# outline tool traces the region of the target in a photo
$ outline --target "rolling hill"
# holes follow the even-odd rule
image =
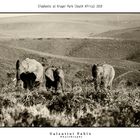
[[[1,83],[7,79],[7,73],[10,72],[15,72],[15,64],[17,59],[21,60],[27,57],[36,59],[40,62],[42,62],[42,58],[45,59],[45,62],[48,67],[50,65],[63,66],[65,72],[67,76],[67,81],[72,81],[72,79],[76,79],[76,73],[78,72],[82,73],[82,77],[79,78],[83,80],[83,77],[91,77],[91,66],[95,63],[105,63],[105,62],[114,66],[116,73],[116,77],[120,76],[120,75],[129,71],[131,71],[140,70],[140,63],[135,62],[115,57],[115,53],[112,53],[110,52],[112,51],[104,51],[103,52],[102,47],[97,49],[100,49],[101,49],[99,53],[101,53],[100,57],[95,57],[95,56],[87,58],[82,57],[84,53],[81,53],[79,49],[79,55],[77,56],[72,55],[71,52],[75,49],[78,44],[83,44],[83,47],[85,47],[83,42],[86,40],[88,43],[88,41],[92,44],[95,42],[99,45],[101,42],[101,40],[83,39],[53,39],[38,39],[34,38],[36,39],[19,39],[1,40],[0,43],[0,52],[2,52],[0,58],[1,62],[0,67],[0,71]],[[118,48],[118,53],[120,56],[119,52],[123,51],[130,52],[125,50],[127,49],[123,48],[123,46],[121,51]],[[103,42],[102,43],[109,42],[109,40],[102,40]],[[109,46],[111,47],[109,48],[113,51],[114,47]],[[110,57],[104,57],[110,54]],[[93,53],[97,53],[97,51],[98,50],[95,50],[96,52]],[[124,57],[123,52],[122,54]],[[50,43],[51,45],[48,44]]]
[[[101,34],[96,35],[96,36],[105,37],[110,37],[115,39],[128,40],[133,40],[140,41],[140,27],[136,27],[134,28],[129,28],[118,30],[113,30],[101,33]]]
[[[100,25],[93,22],[89,22],[91,21],[90,18],[85,18],[87,16],[84,16],[84,18],[85,20],[80,21],[80,17],[83,17],[80,15],[77,16],[73,15],[68,16],[62,15],[49,15],[41,14],[43,15],[31,16],[13,17],[9,18],[5,18],[0,21],[0,32],[1,32],[0,36],[1,38],[5,37],[14,38],[12,37],[19,38],[28,38],[26,37],[33,38],[40,37],[44,38],[49,37],[86,37],[91,32],[98,33],[104,31],[105,31],[116,28],[112,25],[112,26],[105,25]],[[79,17],[77,20],[76,17]]]
[[[125,59],[133,61],[140,62],[140,51],[138,47],[140,45],[138,45],[140,41],[140,27],[137,27],[133,28],[129,28],[118,30],[113,30],[101,33],[97,35],[94,35],[98,38],[107,38],[113,40],[119,40],[119,42],[130,42],[129,44],[127,43],[122,46],[122,48],[125,47],[123,48],[127,48],[125,49],[129,51],[127,52],[130,52],[125,58]],[[124,52],[123,50],[122,52]],[[125,52],[124,55],[125,56]]]
[[[15,17],[9,17],[1,18],[0,23],[0,38],[30,38],[43,37],[41,38],[55,37],[59,38],[63,37],[63,38],[67,37],[78,38],[89,37],[90,34],[94,35],[97,34],[111,30],[120,29],[131,27],[135,27],[139,25],[140,21],[139,18],[139,14],[135,15],[119,14],[42,14],[38,15],[21,16]]]
[[[131,71],[140,70],[140,59],[139,55],[140,49],[139,32],[139,28],[138,26],[140,22],[139,14],[135,15],[131,15],[105,14],[101,15],[95,14],[59,14],[42,14],[40,15],[22,16],[1,18],[0,23],[0,62],[1,60],[0,69],[0,73],[1,81],[5,81],[3,80],[6,79],[6,73],[10,71],[15,71],[15,63],[17,59],[22,59],[26,57],[34,58],[41,62],[43,57],[45,58],[47,65],[63,65],[67,74],[68,79],[72,79],[71,76],[75,78],[75,74],[79,71],[86,71],[87,76],[91,76],[91,66],[95,63],[108,63],[114,66],[116,71],[116,77],[126,72]],[[96,40],[95,37],[102,37]],[[115,39],[119,37],[119,39]]]
[[[6,40],[0,41],[0,47],[4,47],[5,46],[13,48],[24,48],[52,54],[57,55],[67,56],[72,57],[84,58],[88,59],[91,58],[98,59],[102,59],[106,60],[107,59],[111,61],[111,59],[118,60],[126,60],[139,62],[139,55],[138,55],[140,51],[140,42],[127,40],[120,40],[100,39],[83,39],[59,38],[39,38],[27,39],[22,38],[24,39],[18,39]]]
[[[140,77],[140,71],[129,71],[125,73],[124,73],[117,77],[114,81],[114,86],[116,87],[121,86],[130,87],[130,88],[134,87],[134,88],[138,86],[140,86],[140,79],[137,77]]]

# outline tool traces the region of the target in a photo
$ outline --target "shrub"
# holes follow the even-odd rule
[[[63,95],[61,94],[54,94],[53,91],[45,92],[39,92],[36,90],[29,92],[21,91],[17,91],[12,85],[6,86],[1,90],[0,97],[0,126],[3,127],[5,126],[8,127],[55,127],[68,126],[75,127],[75,126],[82,127],[140,127],[140,91],[138,87],[131,89],[121,88],[113,90],[106,91],[102,90],[99,92],[95,92],[91,84],[80,83],[79,86],[83,89],[79,92],[72,89],[68,91]]]

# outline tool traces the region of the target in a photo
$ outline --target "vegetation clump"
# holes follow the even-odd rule
[[[140,89],[136,88],[132,90],[129,90],[125,88],[118,89],[105,91],[103,90],[99,92],[95,92],[92,86],[83,83],[81,86],[82,90],[77,93],[73,90],[65,92],[65,94],[56,94],[52,91],[47,91],[43,93],[36,90],[28,92],[22,91],[18,91],[11,85],[8,86],[1,89],[0,98],[0,126],[3,127],[57,127],[61,127],[61,126],[65,127],[69,126],[74,127],[140,127]]]

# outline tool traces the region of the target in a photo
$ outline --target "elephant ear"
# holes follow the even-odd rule
[[[62,69],[58,69],[57,72],[57,73],[60,78],[64,78],[64,73]]]
[[[47,69],[45,72],[45,76],[48,77],[51,81],[55,81],[54,80],[53,70],[51,69]]]

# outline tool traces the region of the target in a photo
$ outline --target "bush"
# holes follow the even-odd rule
[[[83,89],[78,93],[74,90],[70,90],[63,95],[59,94],[55,94],[52,92],[39,92],[36,90],[27,93],[23,90],[24,91],[18,91],[12,86],[6,86],[1,90],[0,99],[0,126],[3,127],[57,127],[65,126],[78,127],[140,127],[140,92],[139,88],[132,89],[130,90],[123,88],[110,91],[111,90],[105,91],[103,90],[99,92],[95,92],[93,87],[89,84],[90,85],[84,84],[79,83],[82,85],[78,85]]]

